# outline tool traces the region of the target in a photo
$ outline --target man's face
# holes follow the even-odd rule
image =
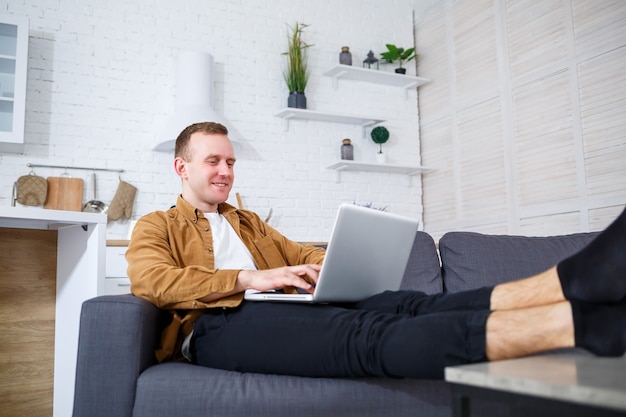
[[[235,159],[233,147],[227,136],[220,134],[209,134],[197,132],[191,135],[189,145],[190,161],[184,161],[181,157],[176,158],[175,165],[176,171],[183,181],[183,198],[188,202],[204,212],[217,212],[217,205],[227,200],[234,181],[234,168]]]

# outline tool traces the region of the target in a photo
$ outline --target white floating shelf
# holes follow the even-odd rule
[[[381,172],[400,174],[411,176],[431,171],[431,169],[423,167],[417,166],[393,164],[369,163],[347,160],[341,160],[327,167],[327,169],[333,169],[337,171],[337,182],[340,182],[340,173],[343,171],[358,171]]]
[[[339,79],[345,79],[372,83],[404,88],[405,92],[409,89],[418,87],[429,82],[426,78],[388,72],[344,65],[339,64],[322,74],[333,78],[333,88],[337,88]]]
[[[384,122],[384,119],[363,116],[328,113],[304,109],[290,108],[285,108],[275,115],[277,117],[285,118],[285,130],[289,130],[289,121],[292,119],[298,119],[320,121],[351,124],[362,126],[363,131],[363,137],[365,137],[365,128],[371,126]]]

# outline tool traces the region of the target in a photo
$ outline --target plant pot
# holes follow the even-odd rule
[[[304,92],[293,92],[289,94],[288,99],[288,107],[293,108],[306,109],[307,107],[307,102],[306,97]]]
[[[402,74],[406,74],[406,68],[396,68],[395,71],[395,73]]]

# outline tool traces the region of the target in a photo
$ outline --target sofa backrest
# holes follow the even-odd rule
[[[401,286],[401,289],[410,290],[422,291],[429,294],[440,293],[443,289],[443,282],[442,278],[439,258],[433,238],[425,232],[417,231],[414,241]]]
[[[600,232],[544,237],[533,237],[498,235],[488,235],[472,232],[449,232],[442,236],[439,242],[439,249],[442,265],[444,287],[446,292],[457,292],[469,289],[495,285],[504,282],[527,277],[543,271],[555,265],[562,260],[578,251],[589,243]]]

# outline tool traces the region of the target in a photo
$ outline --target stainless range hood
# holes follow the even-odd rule
[[[186,51],[177,56],[175,74],[175,109],[173,114],[169,119],[162,133],[160,142],[153,150],[163,152],[173,152],[176,138],[184,128],[193,123],[208,121],[221,123],[228,128],[230,138],[236,151],[242,147],[236,137],[236,132],[231,123],[213,109],[213,57],[208,53],[196,51]]]

